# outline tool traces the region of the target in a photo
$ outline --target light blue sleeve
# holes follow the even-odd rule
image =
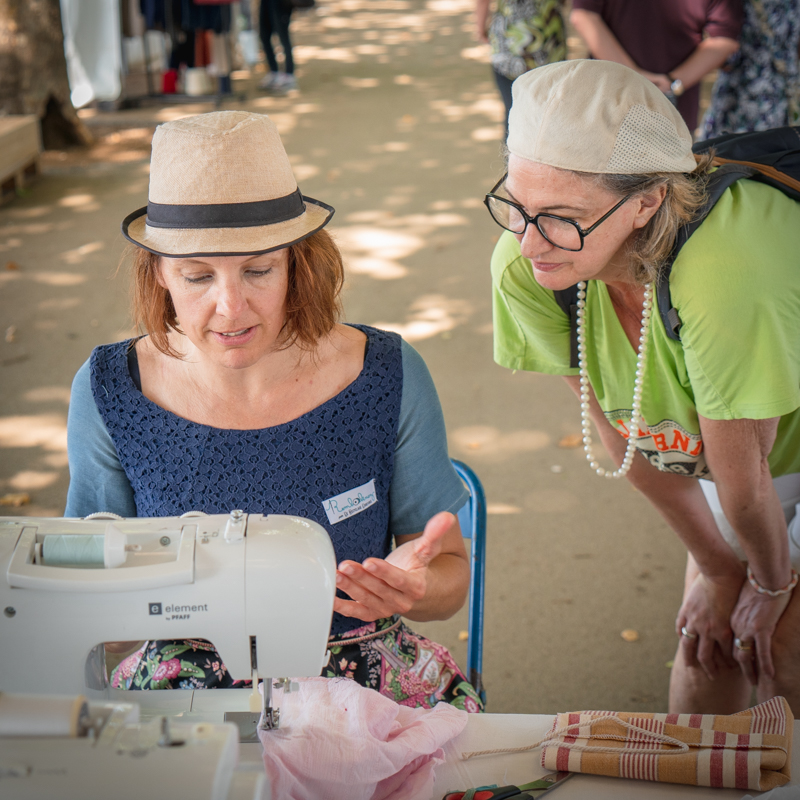
[[[111,438],[103,422],[92,395],[89,360],[78,371],[73,381],[68,417],[68,453],[70,477],[65,516],[70,517],[83,517],[95,512],[110,511],[124,517],[133,517],[137,515],[133,491],[123,469]]]
[[[393,537],[421,532],[429,519],[438,512],[447,511],[455,513],[467,502],[469,494],[449,461],[444,420],[437,393],[429,372],[422,358],[410,345],[402,341],[403,384],[393,476],[390,488],[390,530]]]

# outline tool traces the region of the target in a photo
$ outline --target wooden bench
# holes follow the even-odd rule
[[[0,116],[0,204],[10,201],[17,195],[17,191],[26,187],[39,172],[39,159],[42,149],[39,122],[36,116],[28,115],[24,116]]]

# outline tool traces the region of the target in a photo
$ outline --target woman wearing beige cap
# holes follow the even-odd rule
[[[315,520],[329,532],[339,563],[330,648],[333,656],[323,675],[350,677],[406,705],[430,707],[440,699],[471,711],[481,711],[481,702],[446,649],[410,631],[399,618],[427,620],[450,617],[464,602],[470,570],[454,512],[466,501],[466,492],[448,460],[443,420],[435,390],[421,357],[395,334],[338,322],[343,271],[340,253],[325,228],[333,208],[300,193],[274,124],[266,116],[227,110],[160,125],[153,141],[148,205],[125,218],[122,232],[133,244],[134,317],[145,336],[96,348],[74,379],[67,438],[71,477],[66,514],[75,517],[106,510],[125,516],[176,516],[189,511],[290,514]],[[113,686],[132,689],[227,687],[234,683],[212,643],[195,640],[135,643],[112,677]]]
[[[652,503],[689,549],[684,598],[675,624],[681,636],[670,683],[671,711],[729,713],[749,706],[752,683],[760,700],[782,693],[800,717],[800,593],[794,591],[800,559],[800,520],[794,517],[800,497],[800,275],[800,205],[764,184],[742,179],[729,188],[676,257],[670,279],[671,298],[681,318],[680,342],[669,338],[653,301],[653,282],[672,249],[678,229],[701,207],[711,158],[694,161],[691,137],[678,112],[651,83],[622,65],[600,61],[571,61],[539,68],[514,82],[508,146],[508,172],[485,200],[494,219],[509,232],[502,236],[493,256],[496,361],[509,368],[563,375],[581,402],[584,445],[591,468],[606,478],[627,477]],[[571,326],[557,295],[577,284],[577,359],[570,361]],[[590,421],[618,469],[606,471],[599,464]]]

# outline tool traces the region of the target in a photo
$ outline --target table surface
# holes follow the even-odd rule
[[[517,785],[537,779],[548,772],[540,764],[541,750],[518,754],[477,757],[466,761],[460,759],[463,752],[523,746],[542,739],[552,726],[553,717],[548,715],[475,714],[471,715],[465,731],[445,747],[446,762],[437,768],[435,790],[432,800],[441,800],[446,791],[486,785]],[[748,795],[747,791],[686,786],[576,774],[548,794],[555,800],[657,800],[668,798],[675,800],[737,800]],[[800,786],[800,748],[794,746],[792,757],[793,786]],[[800,733],[800,721],[795,721],[795,737]]]
[[[431,800],[439,800],[449,791],[487,785],[517,785],[534,780],[547,773],[540,765],[540,751],[479,757],[464,761],[461,753],[481,750],[519,747],[540,740],[551,728],[553,717],[548,715],[476,714],[470,716],[465,730],[444,748],[446,760],[436,768],[434,790]],[[554,800],[700,800],[739,800],[748,795],[748,791],[685,786],[576,774],[551,792]],[[188,721],[222,722],[225,711],[246,710],[250,691],[242,689],[221,691],[141,692],[142,712],[144,716],[155,713],[176,715]],[[240,744],[240,762],[244,765],[262,761],[261,744]],[[792,786],[800,786],[800,746],[794,746],[792,757]],[[795,743],[800,733],[800,721],[795,721]],[[131,702],[130,693],[125,692],[125,700]]]

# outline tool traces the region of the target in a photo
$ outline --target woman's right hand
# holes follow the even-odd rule
[[[709,578],[701,573],[697,575],[686,594],[676,621],[676,629],[681,639],[681,647],[688,665],[702,668],[710,680],[714,679],[722,667],[732,668],[738,666],[732,656],[733,634],[731,628],[731,615],[737,604],[744,579],[744,571],[741,575]],[[696,639],[681,634],[682,628],[696,635]]]

